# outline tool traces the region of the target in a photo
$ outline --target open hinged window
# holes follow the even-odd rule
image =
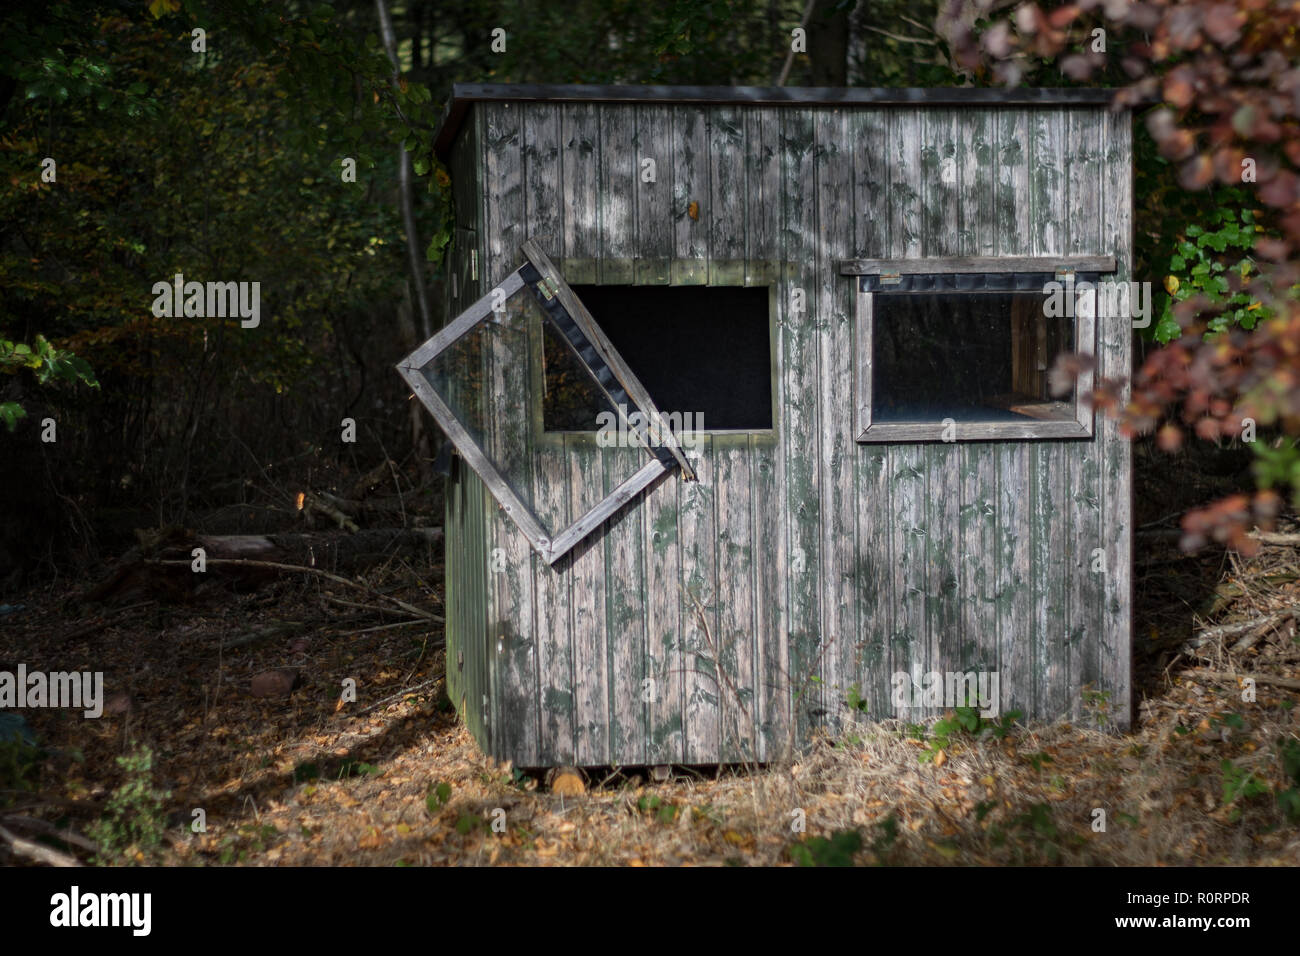
[[[1058,354],[1095,355],[1097,302],[1096,291],[1100,272],[1114,272],[1114,257],[1070,257],[1062,258],[973,258],[845,261],[840,272],[857,277],[855,439],[860,442],[956,440],[1004,440],[1090,437],[1094,428],[1092,410],[1078,397],[1092,389],[1092,370],[1087,362],[1069,394],[1054,395],[1048,374]]]
[[[530,239],[521,248],[525,262],[396,367],[454,445],[536,550],[551,565],[666,471],[678,466],[688,481],[696,477],[677,439],[643,387],[542,250]],[[580,396],[583,414],[611,413],[619,417],[622,428],[644,451],[644,460],[606,494],[603,488],[583,488],[586,497],[557,507],[534,488],[529,427],[535,417],[525,405],[531,392],[515,385],[528,375],[530,351],[539,332],[568,351],[573,395]],[[628,418],[638,411],[647,425],[629,426]]]

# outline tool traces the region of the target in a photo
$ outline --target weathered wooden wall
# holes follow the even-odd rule
[[[557,566],[548,567],[470,476],[448,498],[449,671],[463,649],[465,670],[450,686],[485,750],[520,765],[686,763],[772,759],[844,714],[848,688],[856,685],[874,717],[893,715],[890,676],[895,672],[998,670],[1004,707],[1040,717],[1084,717],[1083,687],[1105,692],[1112,722],[1125,727],[1130,713],[1130,450],[1110,421],[1099,422],[1096,440],[878,445],[853,441],[853,280],[837,273],[838,260],[857,257],[1115,255],[1126,280],[1130,261],[1130,117],[1094,107],[832,108],[487,102],[478,104],[457,148],[478,152],[478,208],[457,208],[478,239],[482,290],[517,267],[522,240],[537,237],[572,283],[770,284],[778,417],[774,433],[713,434],[699,451],[697,484],[668,477]],[[576,519],[592,487],[607,491],[636,466],[637,451],[600,449],[582,435],[542,443],[518,413],[497,437],[497,453],[524,455],[537,507]],[[527,346],[494,357],[501,408],[519,408],[541,370]],[[1101,375],[1126,375],[1131,341],[1126,319],[1099,321]],[[793,288],[806,289],[807,313],[789,311]],[[642,158],[656,160],[657,182],[640,181]],[[1091,573],[1096,548],[1104,551],[1107,573]],[[487,571],[487,557],[499,547],[502,571]]]
[[[491,604],[487,590],[488,570],[487,533],[491,498],[479,477],[457,460],[447,484],[444,548],[445,556],[447,691],[475,738],[486,743],[489,733],[489,659],[484,650]],[[482,213],[481,122],[471,115],[446,164],[453,179],[453,201],[458,218],[449,270],[452,279],[445,286],[448,296],[446,314],[453,317],[481,295],[482,278],[474,269],[481,257]]]

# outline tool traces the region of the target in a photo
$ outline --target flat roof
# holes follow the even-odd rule
[[[741,87],[709,86],[554,85],[544,84],[480,84],[456,83],[434,140],[434,152],[441,158],[445,158],[471,105],[477,101],[506,101],[567,103],[745,104],[755,106],[827,106],[896,105],[961,106],[982,105],[1010,106],[1057,105],[1099,106],[1110,105],[1117,90],[1092,88],[985,88],[963,87],[929,88]]]

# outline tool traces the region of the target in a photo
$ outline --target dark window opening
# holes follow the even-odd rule
[[[957,422],[1067,421],[1074,418],[1074,399],[1052,396],[1047,375],[1058,353],[1074,351],[1073,318],[1045,316],[1044,297],[1038,293],[968,293],[964,294],[876,293],[873,309],[871,422],[938,422],[948,417]]]
[[[765,287],[578,286],[572,288],[671,425],[686,424],[695,431],[772,429],[771,363],[768,292]],[[575,372],[576,359],[548,323],[544,339],[544,424],[546,431],[597,431],[597,415],[610,407],[588,376]]]

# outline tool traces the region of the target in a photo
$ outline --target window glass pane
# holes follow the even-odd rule
[[[762,287],[583,286],[573,289],[675,431],[763,430],[772,428],[771,365],[768,288]],[[592,402],[568,388],[562,343],[557,339],[555,345],[547,344],[545,426],[548,431],[590,430]]]
[[[543,377],[545,427],[547,431],[571,431],[586,432],[597,431],[608,418],[600,418],[601,414],[613,411],[613,407],[607,396],[597,385],[584,364],[578,360],[560,332],[549,322],[543,322]]]
[[[958,422],[1073,420],[1073,396],[1060,400],[1050,394],[1047,374],[1058,354],[1074,350],[1073,317],[1046,317],[1041,292],[945,294],[877,293],[873,303],[872,368],[872,422],[937,422],[949,417]]]

